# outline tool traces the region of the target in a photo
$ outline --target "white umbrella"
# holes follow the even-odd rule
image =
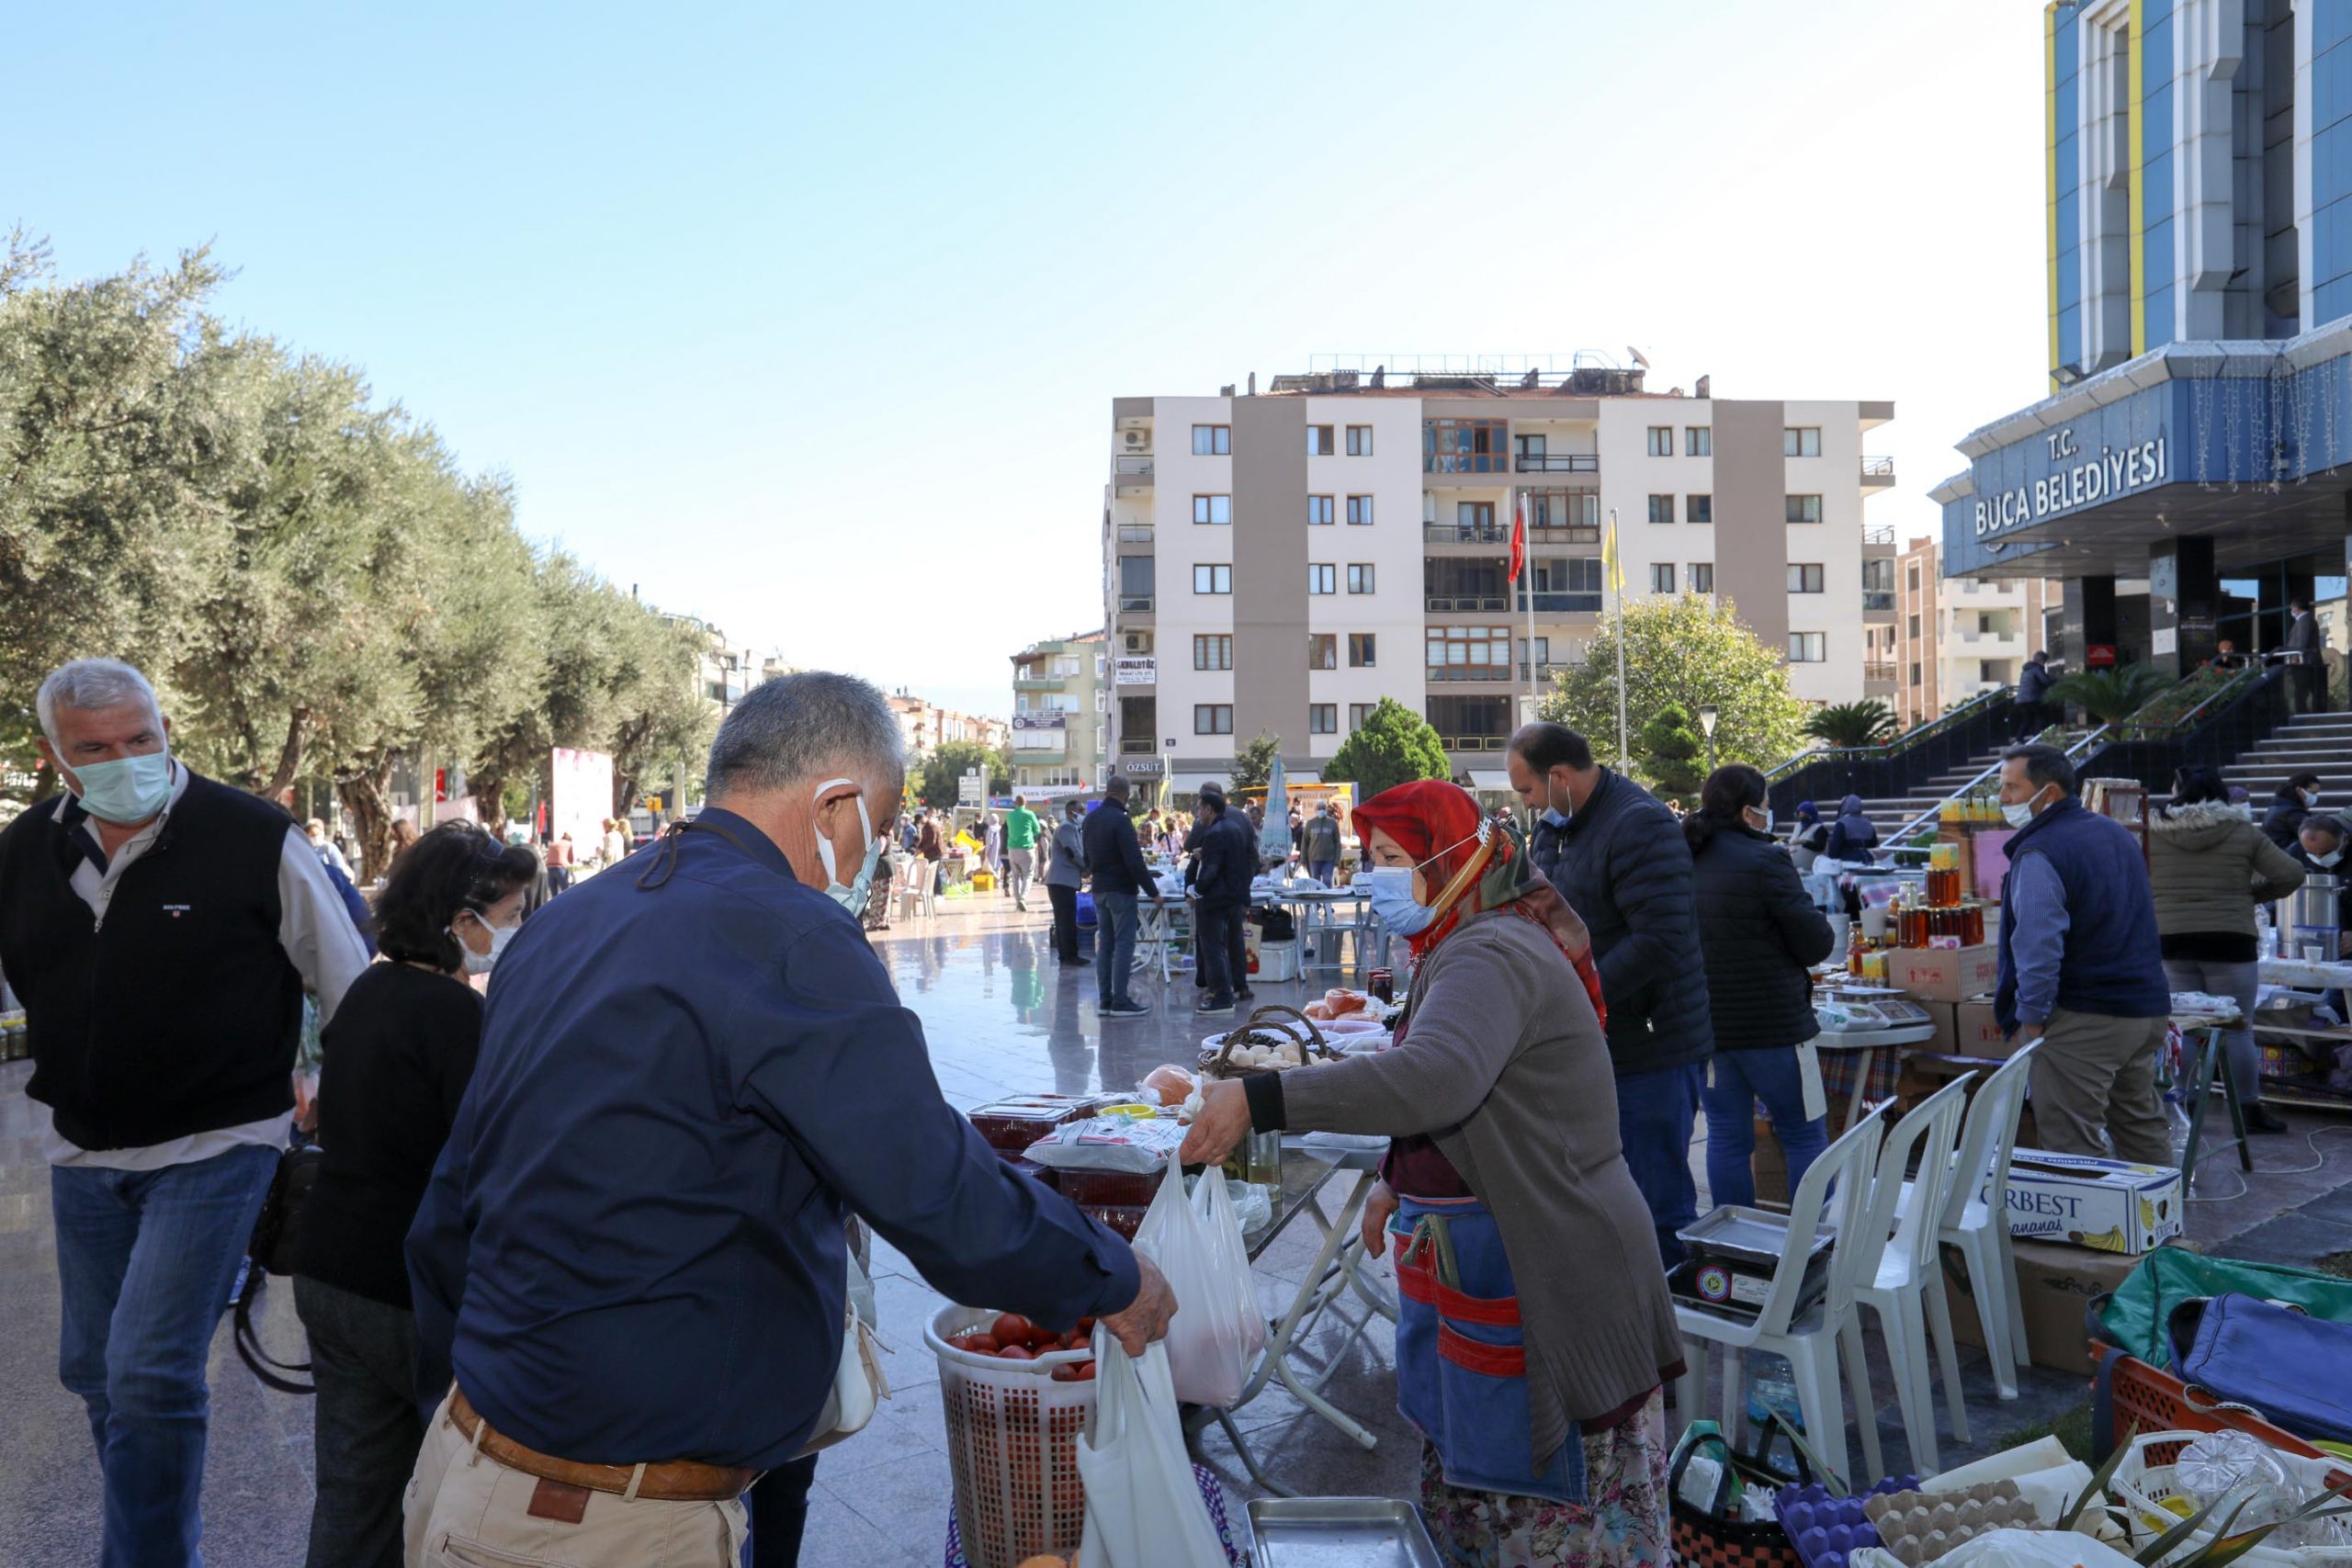
[[[1287,823],[1288,807],[1284,769],[1280,758],[1276,757],[1272,763],[1260,840],[1261,854],[1269,860],[1286,861],[1290,855],[1292,839]]]

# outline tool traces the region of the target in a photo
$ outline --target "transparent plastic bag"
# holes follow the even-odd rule
[[[1238,1221],[1222,1177],[1212,1172],[1187,1195],[1180,1173],[1174,1171],[1161,1183],[1136,1236],[1136,1246],[1154,1259],[1179,1304],[1167,1338],[1167,1359],[1177,1396],[1186,1403],[1227,1409],[1239,1402],[1256,1355],[1265,1345],[1266,1325],[1257,1303]]]

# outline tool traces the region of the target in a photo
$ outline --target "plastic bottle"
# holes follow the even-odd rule
[[[1793,1369],[1786,1358],[1773,1353],[1759,1353],[1750,1358],[1746,1371],[1747,1394],[1747,1417],[1751,1427],[1760,1427],[1770,1413],[1778,1412],[1787,1424],[1803,1432],[1804,1427],[1799,1393],[1793,1380]]]

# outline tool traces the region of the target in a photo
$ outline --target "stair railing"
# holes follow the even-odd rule
[[[1983,784],[1997,776],[2003,762],[1997,760],[1887,836],[1887,848],[1891,854],[1924,854],[1927,850],[1905,845],[1904,841],[1929,824],[1939,821],[1944,807],[1974,795]],[[2102,725],[2068,745],[2064,751],[2070,763],[2081,760],[2094,744],[2107,739],[2113,726]]]
[[[1994,704],[2012,697],[2015,688],[2004,686],[1983,692],[1970,701],[1879,744],[1862,747],[1815,747],[1795,754],[1765,772],[1768,784],[1816,762],[1890,759],[1988,710]]]

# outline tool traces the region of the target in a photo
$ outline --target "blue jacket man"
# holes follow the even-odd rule
[[[1244,926],[1259,863],[1257,836],[1246,815],[1230,807],[1221,791],[1210,784],[1200,792],[1201,822],[1190,837],[1198,843],[1190,866],[1195,897],[1195,947],[1204,995],[1195,1011],[1213,1015],[1231,1012],[1237,998],[1250,995]]]
[[[1139,1348],[1170,1309],[1164,1282],[1118,1236],[999,1157],[941,1097],[918,1019],[900,1005],[856,918],[903,786],[898,728],[880,692],[851,677],[810,671],[763,684],[730,710],[711,751],[707,807],[619,874],[597,877],[535,916],[502,959],[487,1000],[478,1067],[408,1242],[427,1398],[438,1402],[413,1484],[408,1530],[433,1555],[453,1532],[494,1554],[587,1563],[673,1561],[720,1568],[741,1541],[742,1492],[756,1474],[787,1466],[801,1490],[843,1343],[845,1217],[854,1211],[944,1293],[1067,1326],[1093,1314]]]
[[[1091,881],[1097,918],[1095,958],[1099,1018],[1113,1021],[1148,1015],[1150,1010],[1134,1000],[1129,987],[1139,919],[1138,897],[1148,891],[1156,906],[1164,902],[1126,809],[1131,787],[1125,778],[1114,775],[1106,784],[1102,806],[1088,814],[1081,827],[1082,848]]]
[[[2166,1035],[2170,1002],[2150,885],[2141,850],[2125,828],[2078,805],[2073,766],[2055,746],[2030,745],[2010,749],[2002,762],[1999,801],[2013,828],[2003,886],[1996,1018],[2012,1040],[2042,1042],[2029,1073],[2040,1146],[2060,1152],[2104,1157],[2103,1129],[2118,1158],[2159,1166],[2172,1163],[2170,1134],[2154,1084],[2157,1055]]]

